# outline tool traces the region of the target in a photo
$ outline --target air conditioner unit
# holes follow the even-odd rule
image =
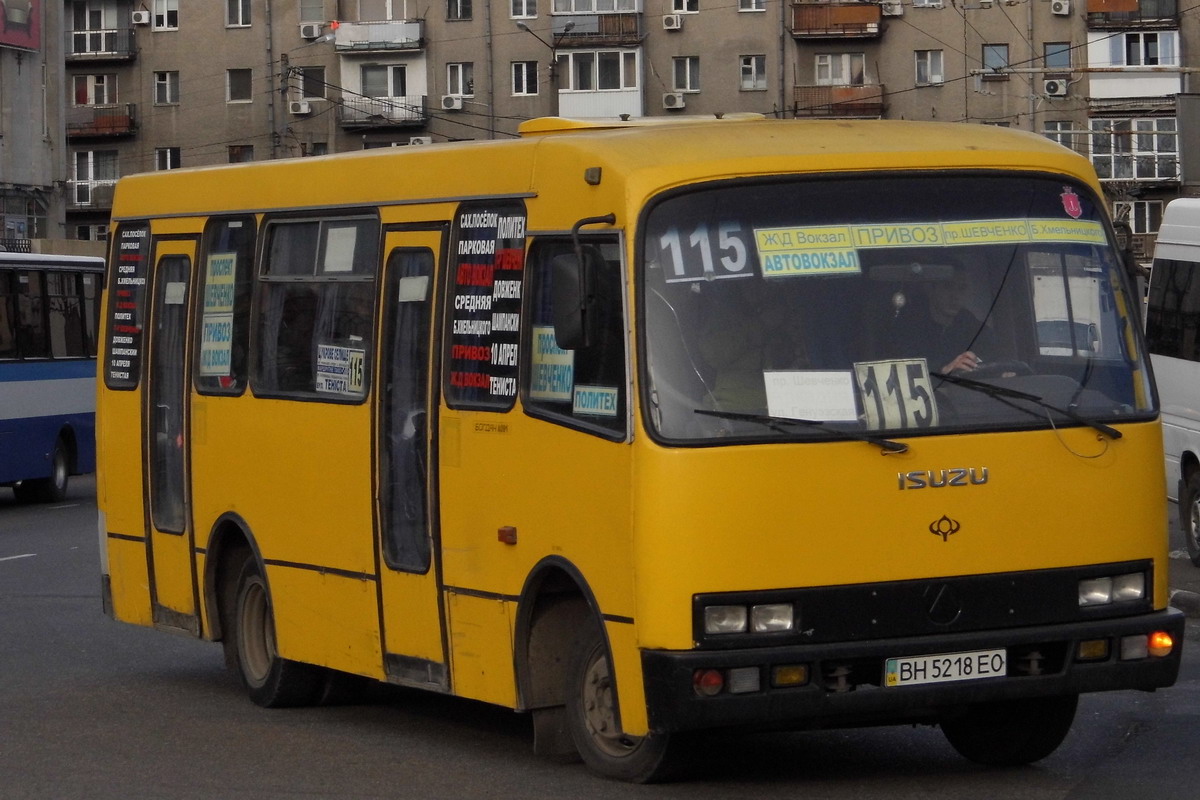
[[[294,115],[307,115],[311,113],[311,106],[309,102],[304,100],[299,100],[297,101],[289,101],[289,112]]]
[[[458,95],[444,95],[441,100],[441,108],[444,110],[461,110],[463,107],[463,98]]]
[[[886,1],[881,3],[881,12],[883,16],[902,16],[904,12],[903,3],[898,0]]]
[[[663,96],[663,109],[681,109],[685,107],[685,98],[684,94],[676,92],[677,93],[665,93]]]
[[[663,28],[666,30],[681,30],[683,21],[682,16],[677,14],[669,14],[663,16]]]
[[[151,21],[151,12],[144,10],[132,11],[131,20],[133,25],[148,25]]]
[[[309,40],[317,39],[321,36],[323,27],[321,23],[304,23],[300,25],[300,34],[302,38]]]
[[[432,138],[428,136],[414,136],[409,139],[408,145],[427,145],[432,144]]]
[[[1070,4],[1070,0],[1052,0],[1050,7],[1052,14],[1062,16],[1069,16],[1071,12]]]
[[[1065,97],[1068,93],[1068,81],[1061,79],[1048,79],[1044,81],[1044,94],[1051,97]]]

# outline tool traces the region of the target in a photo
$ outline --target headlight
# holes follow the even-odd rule
[[[1078,602],[1081,607],[1093,606],[1121,602],[1144,600],[1146,588],[1146,577],[1144,572],[1133,573],[1080,580],[1078,588]]]
[[[751,628],[754,633],[764,633],[786,631],[792,630],[794,625],[794,606],[788,602],[780,604],[772,604],[756,605],[751,608]]]
[[[738,605],[729,605],[725,606],[709,606],[704,609],[704,625],[706,634],[725,634],[744,633],[747,629],[747,607]]]

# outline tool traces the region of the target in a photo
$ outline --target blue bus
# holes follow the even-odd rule
[[[11,486],[19,502],[57,502],[65,496],[69,475],[89,473],[95,470],[95,381],[98,313],[104,266],[103,258],[0,252],[0,486]]]

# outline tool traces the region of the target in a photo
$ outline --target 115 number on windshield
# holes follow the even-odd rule
[[[854,364],[855,376],[862,401],[866,424],[869,429],[926,428],[938,425],[938,412],[926,360],[922,359],[860,362]]]

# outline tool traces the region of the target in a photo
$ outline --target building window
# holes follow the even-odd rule
[[[744,91],[758,91],[767,89],[766,69],[766,55],[741,55],[740,60],[740,89]]]
[[[155,148],[156,171],[177,169],[181,167],[181,151],[179,147]]]
[[[1114,66],[1177,66],[1176,48],[1177,32],[1164,32],[1127,33],[1113,37],[1111,43]]]
[[[700,61],[698,56],[686,56],[673,58],[673,89],[678,92],[700,92]]]
[[[229,163],[242,163],[254,161],[254,149],[253,145],[230,145],[228,148],[228,157]]]
[[[766,10],[766,0],[739,0],[738,11],[741,12],[762,12]]]
[[[915,65],[916,85],[920,86],[939,85],[944,82],[943,57],[943,50],[916,50],[915,55]]]
[[[97,75],[74,75],[74,102],[75,106],[98,105],[109,105],[118,103],[117,92],[117,76],[113,74],[101,74]]]
[[[1072,46],[1070,42],[1045,42],[1043,46],[1044,50],[1044,66],[1051,70],[1070,71],[1071,65],[1071,52]]]
[[[912,0],[912,6],[915,8],[942,8],[943,4],[942,0]]]
[[[510,13],[511,17],[521,19],[535,18],[537,15],[537,5],[536,0],[511,0]]]
[[[101,224],[87,224],[85,225],[77,225],[75,229],[75,238],[78,240],[91,241],[107,241],[107,225]]]
[[[1093,118],[1090,122],[1091,160],[1100,180],[1152,181],[1178,181],[1178,146],[1176,117],[1123,119]]]
[[[1009,67],[1009,44],[983,44],[982,49],[982,65],[984,69],[991,70],[993,74],[984,74],[983,79],[1009,79],[1006,71]]]
[[[251,0],[227,0],[226,7],[226,13],[227,17],[226,24],[230,27],[246,27],[251,25]]]
[[[815,55],[815,72],[817,85],[849,86],[861,86],[866,84],[865,71],[865,55],[861,53],[819,54]]]
[[[538,80],[537,71],[538,61],[521,61],[512,63],[512,95],[517,96],[530,96],[538,94]]]
[[[585,91],[637,89],[637,51],[573,51],[559,56],[559,67],[565,79],[564,91]]]
[[[622,13],[639,11],[638,0],[553,0],[553,13],[562,14]]]
[[[699,9],[698,4],[699,0],[672,0],[672,11],[675,13],[698,13]]]
[[[472,17],[472,0],[447,0],[447,20],[470,20]]]
[[[326,19],[323,0],[300,0],[299,7],[299,22],[324,22]]]
[[[1129,223],[1131,234],[1153,234],[1158,232],[1162,220],[1163,206],[1163,201],[1116,201],[1113,205],[1113,218],[1119,220],[1123,218]]]
[[[1078,136],[1079,132],[1076,128],[1074,122],[1070,120],[1053,120],[1044,122],[1043,135],[1061,145],[1075,152],[1083,152],[1078,143]]]
[[[179,71],[168,71],[164,72],[154,72],[155,105],[171,105],[178,104],[180,95],[179,82]]]
[[[75,152],[74,177],[75,183],[73,201],[74,205],[102,207],[111,204],[111,189],[115,184],[119,174],[118,167],[118,152],[114,149],[100,151],[79,151]]]
[[[362,92],[366,97],[383,98],[404,98],[407,94],[406,77],[406,65],[366,65],[361,68]]]
[[[179,28],[179,0],[154,0],[153,19],[153,29],[158,30],[174,30]]]
[[[465,97],[473,97],[473,62],[447,63],[447,94]]]
[[[294,67],[294,73],[299,83],[300,95],[303,99],[325,99],[326,93],[325,67],[317,66]]]
[[[227,69],[227,102],[234,103],[251,102],[253,98],[252,93],[252,69]]]

